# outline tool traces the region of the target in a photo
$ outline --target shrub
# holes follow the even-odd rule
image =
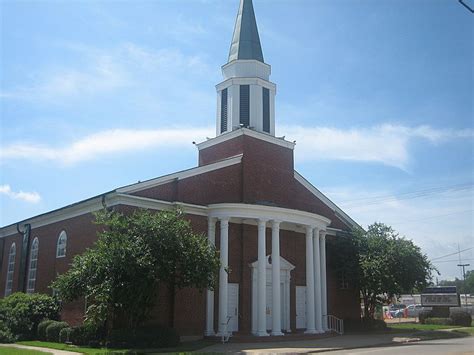
[[[441,325],[452,325],[453,323],[452,319],[448,318],[439,318],[434,317],[430,318],[426,318],[424,321],[424,324]]]
[[[173,328],[157,326],[148,326],[146,327],[141,327],[134,330],[128,329],[116,329],[112,330],[109,336],[108,347],[151,347],[155,348],[175,346],[179,344],[179,336],[175,329]]]
[[[46,340],[46,328],[51,324],[57,321],[53,320],[48,320],[50,319],[46,320],[45,320],[39,323],[37,329],[37,336],[38,340]]]
[[[470,314],[468,312],[461,310],[456,310],[451,313],[450,318],[452,320],[452,324],[461,326],[470,327],[472,322],[472,318]]]
[[[60,330],[59,335],[59,342],[62,343],[70,342],[70,336],[72,329],[73,328],[68,327]]]
[[[88,345],[92,341],[98,340],[97,333],[97,328],[91,325],[87,324],[82,325],[71,328],[69,335],[69,339],[73,344],[78,345]]]
[[[46,329],[46,339],[51,342],[59,342],[59,334],[62,329],[67,328],[70,326],[65,322],[52,322]]]
[[[0,300],[0,320],[4,322],[11,332],[21,340],[34,338],[37,333],[37,327],[40,322],[45,319],[58,319],[59,315],[59,304],[51,296],[40,294],[33,294],[15,293]]]
[[[419,316],[419,321],[421,324],[425,324],[425,319],[430,318],[432,318],[432,314],[431,310],[424,310],[420,312],[418,318]]]
[[[8,327],[3,323],[5,322],[0,321],[0,343],[12,343],[16,341],[16,338],[12,333]]]

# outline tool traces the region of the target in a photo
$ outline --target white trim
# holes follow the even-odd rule
[[[268,220],[274,220],[293,223],[297,225],[311,226],[325,229],[331,222],[331,220],[323,216],[308,212],[291,209],[261,205],[234,203],[224,203],[222,204],[212,204],[208,206],[209,210],[208,215],[219,219],[226,218],[234,218]]]
[[[134,184],[120,188],[116,190],[119,193],[131,193],[161,185],[170,182],[174,180],[180,180],[217,170],[240,163],[242,159],[242,154],[233,157],[210,164],[202,166],[167,175],[146,181]]]
[[[67,241],[68,237],[66,231],[64,230],[62,230],[59,234],[56,245],[56,258],[63,258],[66,256],[67,250]],[[63,238],[64,240],[64,248],[60,250],[60,246],[60,242]],[[61,251],[64,254],[59,255],[59,252]]]
[[[169,210],[178,207],[182,209],[184,213],[192,214],[196,215],[207,216],[207,207],[203,206],[176,202],[172,202],[164,201],[112,192],[106,195],[104,199],[105,206],[110,207],[118,205],[125,205],[143,208],[159,210]],[[102,203],[102,196],[91,199],[57,210],[20,222],[22,224],[29,223],[32,229],[37,228],[54,223],[62,221],[89,213],[101,210],[104,206]],[[0,238],[18,233],[15,225],[11,225],[0,229]]]
[[[277,138],[267,133],[258,132],[247,128],[236,129],[236,130],[224,133],[216,137],[198,144],[196,145],[199,150],[205,149],[215,145],[237,137],[245,135],[271,143],[294,150],[295,143],[287,141],[283,139]]]
[[[315,187],[300,174],[295,170],[294,175],[295,179],[299,182],[308,190],[320,200],[327,206],[333,210],[338,218],[342,220],[345,224],[351,227],[361,227],[357,223],[335,204],[320,191]]]
[[[251,77],[237,77],[239,78],[233,77],[235,78],[230,78],[220,83],[215,86],[217,92],[219,92],[226,88],[228,88],[233,85],[257,85],[261,87],[264,87],[276,93],[277,88],[275,84],[267,80],[259,78]]]

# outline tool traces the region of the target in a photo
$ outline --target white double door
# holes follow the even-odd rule
[[[266,289],[266,326],[267,330],[271,330],[272,326],[273,306],[273,298],[272,285],[267,284]],[[281,323],[280,325],[280,329],[285,329],[286,327],[284,326],[285,322],[285,315],[284,309],[285,311],[284,303],[285,299],[284,290],[284,283],[280,283],[280,319]]]
[[[296,327],[297,329],[301,329],[306,328],[306,286],[296,286]]]
[[[228,294],[227,313],[230,318],[227,327],[227,331],[232,332],[237,332],[239,324],[239,283],[228,283]]]

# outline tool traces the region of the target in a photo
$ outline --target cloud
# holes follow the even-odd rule
[[[278,130],[285,133],[288,140],[296,140],[296,160],[301,161],[326,160],[344,160],[380,163],[402,169],[406,169],[411,157],[409,150],[409,146],[412,141],[418,139],[424,139],[436,144],[455,139],[474,138],[474,131],[469,129],[464,130],[436,129],[429,126],[406,127],[398,125],[385,124],[383,125],[366,128],[343,129],[324,127],[282,126]]]
[[[122,154],[132,152],[137,152],[153,148],[164,148],[191,147],[192,141],[203,141],[214,132],[212,128],[191,128],[174,128],[154,130],[129,130],[123,129],[109,130],[100,132],[86,136],[72,143],[62,147],[54,147],[43,145],[24,143],[15,143],[5,147],[0,150],[0,160],[25,159],[35,161],[48,160],[58,162],[65,165],[77,164],[77,163],[101,158],[107,155]]]
[[[352,186],[323,188],[320,189],[347,213],[364,227],[375,222],[382,222],[391,226],[402,235],[414,241],[430,259],[457,252],[459,243],[462,250],[474,246],[472,231],[474,227],[474,188],[472,184],[446,184],[441,187],[441,183],[436,187],[430,188],[426,186],[405,194],[386,190],[364,190],[359,187]],[[461,276],[455,262],[440,262],[434,263],[441,273],[440,279],[447,279]],[[474,250],[462,252],[462,258],[469,259],[474,257]],[[439,261],[459,259],[457,255],[447,258],[439,259]],[[416,192],[430,190],[429,194]]]
[[[7,196],[13,199],[20,200],[30,203],[37,203],[41,200],[41,196],[36,192],[25,192],[21,191],[17,192],[12,191],[10,186],[6,184],[4,185],[0,185],[0,194],[2,194]]]
[[[35,103],[57,104],[89,97],[93,98],[100,94],[115,92],[121,89],[127,88],[126,96],[130,96],[131,89],[135,92],[154,92],[156,96],[169,95],[173,93],[182,97],[183,91],[195,92],[194,87],[189,91],[190,82],[197,82],[192,78],[201,78],[209,74],[210,70],[204,59],[197,55],[186,55],[180,50],[173,48],[150,49],[130,42],[126,42],[111,48],[105,49],[92,47],[76,43],[60,43],[56,44],[69,55],[72,53],[76,60],[66,68],[52,63],[50,67],[39,70],[32,70],[33,74],[29,84],[5,89],[0,93],[0,98],[14,100],[23,100]],[[150,80],[151,76],[157,80]],[[181,91],[175,89],[179,87]]]
[[[383,125],[370,128],[345,130],[323,127],[316,127],[312,128],[297,126],[289,126],[280,128],[286,133],[290,140],[297,139],[296,157],[298,161],[335,160],[349,160],[363,162],[374,162],[405,169],[410,159],[409,144],[414,139],[425,139],[436,144],[447,140],[473,137],[473,132],[469,130],[440,130],[425,126],[420,126],[411,128],[403,126]],[[0,151],[0,160],[26,159],[34,161],[49,160],[56,161],[62,164],[69,165],[99,158],[108,155],[114,155],[141,151],[152,148],[183,147],[189,146],[192,141],[202,141],[207,137],[213,135],[213,127],[199,128],[183,126],[159,129],[145,129],[141,130],[123,129],[107,130],[88,135],[62,147],[56,147],[32,143],[18,142],[4,146]]]

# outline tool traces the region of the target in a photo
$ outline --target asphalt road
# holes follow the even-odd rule
[[[466,338],[445,339],[439,340],[425,341],[414,343],[407,343],[395,346],[376,347],[350,350],[335,351],[331,351],[331,354],[385,354],[401,354],[405,355],[410,354],[415,354],[419,355],[424,354],[441,354],[445,355],[450,354],[474,354],[474,337],[464,337]]]

